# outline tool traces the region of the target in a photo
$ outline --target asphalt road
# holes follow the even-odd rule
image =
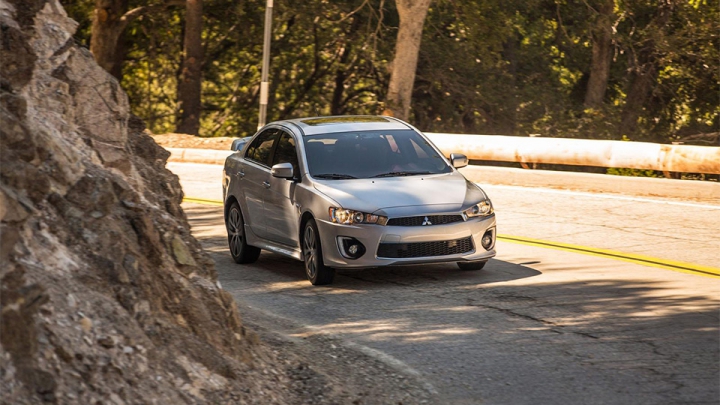
[[[460,272],[453,264],[340,271],[332,287],[312,287],[304,278],[302,263],[264,252],[255,265],[237,266],[229,257],[220,206],[184,204],[194,232],[215,259],[222,286],[233,294],[241,307],[273,317],[289,319],[313,333],[329,333],[387,361],[393,367],[424,380],[436,394],[436,403],[463,404],[637,404],[720,403],[720,279],[569,251],[498,241],[498,256],[479,272]],[[486,190],[495,204],[500,234],[651,256],[655,258],[717,267],[720,257],[720,207],[696,202],[638,199],[625,196],[598,195],[504,186],[487,186]],[[170,168],[180,175],[187,197],[220,200],[220,167],[207,165],[171,164]],[[330,347],[318,347],[318,355],[333,355]]]

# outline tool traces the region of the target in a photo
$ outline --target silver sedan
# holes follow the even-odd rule
[[[363,116],[342,116],[298,119],[274,122],[265,126],[241,148],[227,158],[224,168],[223,183],[224,209],[230,252],[236,263],[251,263],[257,260],[262,249],[303,260],[308,279],[315,285],[332,283],[336,268],[360,268],[445,262],[456,262],[461,270],[480,270],[495,253],[496,221],[492,204],[483,190],[455,170],[468,164],[465,155],[451,154],[449,160],[419,131],[405,122],[389,117]]]

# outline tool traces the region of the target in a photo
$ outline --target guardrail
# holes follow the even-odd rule
[[[537,163],[638,169],[689,173],[720,174],[720,147],[658,144],[653,143],[559,138],[520,137],[493,135],[467,135],[436,133],[425,133],[444,153],[462,153],[472,160],[482,160],[520,163],[525,168],[529,164]],[[190,161],[201,163],[222,164],[231,151],[218,151],[212,150],[168,148],[171,153],[170,161]]]
[[[681,145],[672,145],[638,142],[557,138],[523,137],[492,135],[468,135],[437,133],[425,133],[439,149],[446,153],[462,153],[472,160],[484,160],[520,163],[524,165],[538,163],[654,170],[665,172],[678,172],[712,174],[720,174],[720,147]]]

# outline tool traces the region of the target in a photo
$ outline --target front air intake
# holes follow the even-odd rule
[[[432,257],[461,254],[472,252],[474,249],[471,237],[448,241],[421,242],[411,243],[380,243],[378,247],[377,254],[377,258],[411,258]]]

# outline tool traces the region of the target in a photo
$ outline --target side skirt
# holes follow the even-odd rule
[[[263,239],[254,234],[248,225],[245,225],[245,234],[247,238],[247,243],[252,246],[276,253],[302,261],[302,253],[300,249],[290,247]]]

